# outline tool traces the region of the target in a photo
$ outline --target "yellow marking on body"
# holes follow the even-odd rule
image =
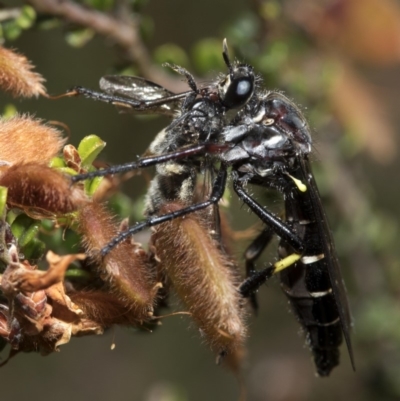
[[[325,291],[311,292],[310,293],[311,297],[314,298],[318,298],[323,297],[332,293],[332,289],[331,288]]]
[[[305,256],[301,258],[302,263],[305,264],[310,264],[318,262],[320,260],[324,259],[325,255],[323,254],[318,254],[320,255],[309,256]]]
[[[294,253],[280,260],[274,264],[274,269],[275,267],[274,274],[283,270],[297,262],[301,257],[301,255],[299,254]]]
[[[287,174],[294,182],[297,187],[301,192],[305,192],[307,191],[307,187],[301,180],[297,179],[289,174],[287,172]]]

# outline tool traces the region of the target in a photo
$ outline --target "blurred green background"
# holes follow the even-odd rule
[[[150,69],[168,60],[182,65],[207,82],[224,69],[220,55],[222,40],[226,36],[232,55],[255,66],[267,88],[282,90],[304,109],[314,133],[315,153],[313,166],[330,219],[347,285],[354,322],[353,338],[357,371],[352,371],[346,351],[342,346],[341,365],[326,379],[316,378],[308,349],[276,279],[260,290],[260,312],[257,318],[251,317],[247,356],[243,374],[249,400],[400,400],[400,271],[398,238],[400,206],[398,138],[400,99],[400,0],[309,0],[253,1],[117,0],[45,1],[31,0],[31,5],[39,11],[39,5],[74,4],[86,10],[111,13],[125,23],[131,19],[140,25],[140,43],[150,60],[148,67],[113,38],[85,29],[55,12],[38,12],[34,26],[21,30],[13,19],[1,19],[5,45],[26,55],[46,79],[49,94],[60,94],[76,84],[95,89],[101,76],[122,71],[144,76],[179,92],[184,86],[178,76]],[[176,316],[163,320],[163,326],[153,333],[136,333],[127,329],[116,328],[103,336],[74,339],[57,353],[45,358],[35,354],[19,355],[0,370],[0,397],[5,400],[129,400],[164,401],[237,400],[239,395],[238,383],[231,373],[215,365],[212,355],[187,317]],[[102,158],[112,164],[132,161],[145,150],[158,131],[168,123],[162,118],[136,118],[118,113],[113,106],[81,98],[17,100],[1,95],[0,110],[12,102],[20,112],[28,112],[46,120],[63,121],[71,130],[70,143],[77,145],[84,136],[95,133],[108,142]],[[235,229],[244,229],[252,221],[247,209],[232,199]],[[144,178],[136,177],[127,183],[126,191],[134,202],[142,201],[146,186]],[[22,1],[3,1],[4,9],[22,6]],[[240,259],[244,243],[236,249]],[[279,212],[280,204],[273,203],[272,209]],[[274,249],[265,259],[276,257]],[[109,351],[114,340],[117,349]]]

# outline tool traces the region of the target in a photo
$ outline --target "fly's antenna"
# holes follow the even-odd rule
[[[227,66],[229,70],[230,75],[232,76],[233,70],[232,65],[229,58],[229,53],[228,49],[227,40],[228,39],[224,38],[223,43],[223,50],[222,54],[224,61]]]

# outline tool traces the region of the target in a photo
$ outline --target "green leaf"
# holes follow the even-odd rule
[[[7,40],[13,40],[17,39],[20,35],[22,31],[22,28],[14,21],[7,21],[3,23],[4,35]]]
[[[18,110],[17,109],[14,105],[10,103],[5,106],[4,109],[2,117],[6,119],[11,118],[17,115],[18,114]]]
[[[32,262],[32,261],[36,261],[42,258],[46,250],[46,246],[45,243],[40,240],[36,238],[32,238],[32,240],[27,243],[23,248],[22,251],[24,255],[24,257]]]
[[[21,247],[25,247],[28,243],[34,240],[37,235],[39,231],[39,223],[35,222],[26,229],[19,238],[19,244]]]
[[[88,169],[101,151],[103,150],[106,145],[107,144],[96,135],[90,135],[84,138],[83,138],[78,147],[78,153],[81,159],[81,163],[82,167]]]
[[[159,64],[168,63],[176,64],[180,66],[187,67],[189,64],[189,60],[184,50],[180,47],[172,43],[168,43],[163,45],[156,48],[153,54],[155,62]]]
[[[6,187],[4,187],[0,186],[0,217],[3,218],[5,217],[3,215],[5,210],[7,198],[7,193],[8,191]]]
[[[71,268],[72,269],[68,269],[65,274],[65,278],[70,279],[82,279],[86,280],[93,279],[93,275],[89,272],[83,269]]]
[[[36,13],[34,9],[30,6],[26,5],[27,6],[22,7],[20,16],[15,20],[16,24],[22,29],[29,29],[34,23],[36,19]]]
[[[86,29],[82,29],[68,32],[66,35],[66,40],[69,45],[77,48],[82,47],[88,43],[94,36],[95,32],[91,29],[87,28]]]
[[[40,221],[32,219],[24,214],[20,214],[20,215],[16,217],[11,225],[11,229],[13,234],[18,240],[19,246],[22,248],[35,239],[36,239],[40,226]]]
[[[221,70],[226,69],[226,67],[222,57],[222,41],[218,39],[214,38],[208,38],[200,41],[196,43],[192,50],[192,57],[197,70],[201,73],[204,74],[208,73],[213,70]],[[230,49],[230,57],[233,61],[233,56]]]
[[[64,159],[61,157],[57,156],[52,159],[49,164],[49,167],[57,169],[64,169],[66,166]]]
[[[93,196],[99,187],[104,177],[96,177],[92,179],[85,181],[85,191],[87,195],[92,196]]]
[[[78,173],[75,170],[69,167],[58,167],[57,170],[63,173],[70,175],[75,175]]]

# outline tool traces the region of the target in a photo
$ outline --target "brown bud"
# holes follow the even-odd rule
[[[41,75],[32,71],[33,67],[26,57],[3,47],[0,47],[0,86],[2,90],[10,92],[15,97],[29,97],[42,95],[46,95],[46,91],[42,83],[46,80]]]
[[[34,217],[46,216],[61,215],[75,211],[78,207],[86,202],[86,198],[82,190],[77,187],[72,187],[67,177],[61,173],[45,165],[34,163],[20,164],[12,166],[6,170],[0,178],[0,185],[8,188],[8,194],[7,201],[9,205],[23,209],[26,213]]]
[[[240,295],[238,291],[239,277],[234,268],[233,264],[221,250],[220,246],[211,238],[206,222],[193,213],[155,227],[152,242],[159,259],[159,268],[165,270],[181,301],[186,305],[204,337],[214,351],[222,356],[227,356],[230,365],[234,370],[238,369],[242,353],[242,347],[246,333],[246,328],[244,322],[244,312]],[[183,208],[179,203],[171,203],[161,208],[160,214],[168,213]]]
[[[48,164],[52,158],[58,154],[66,141],[62,138],[61,132],[53,127],[44,124],[42,120],[35,119],[27,115],[18,115],[9,119],[0,118],[0,162],[9,164],[37,162],[37,163]]]
[[[63,151],[63,153],[64,159],[68,167],[72,168],[75,171],[80,172],[80,169],[81,159],[77,150],[73,145],[67,144],[69,145],[64,146]]]
[[[140,245],[132,240],[127,240],[111,250],[103,260],[96,259],[97,253],[118,234],[118,227],[105,207],[97,203],[91,203],[82,208],[79,214],[79,220],[80,230],[83,235],[83,241],[89,255],[95,258],[95,265],[102,277],[110,286],[113,293],[135,315],[138,323],[149,319],[153,312],[153,306],[158,288],[159,288],[152,273],[147,254]]]

